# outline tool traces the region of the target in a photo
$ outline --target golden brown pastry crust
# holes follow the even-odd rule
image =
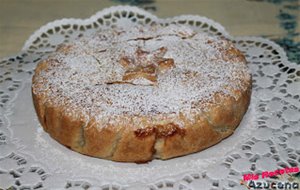
[[[215,144],[232,134],[240,122],[249,105],[251,90],[249,85],[249,89],[241,93],[240,97],[236,100],[228,98],[223,99],[216,105],[212,105],[209,111],[202,115],[195,116],[196,118],[194,124],[187,121],[184,124],[185,128],[180,128],[171,122],[164,125],[155,125],[141,129],[127,126],[133,125],[131,122],[118,127],[112,126],[98,129],[96,121],[92,120],[86,126],[85,121],[81,120],[80,117],[76,117],[64,114],[64,108],[56,107],[52,107],[51,104],[43,104],[42,97],[36,96],[33,92],[33,99],[38,117],[45,131],[62,144],[80,153],[96,157],[125,162],[145,162],[155,158],[166,159],[197,152]],[[36,71],[38,74],[41,64],[37,67]],[[149,124],[145,121],[145,127]]]
[[[33,101],[40,122],[45,131],[53,138],[62,144],[76,151],[86,155],[123,162],[145,162],[156,158],[163,159],[167,159],[200,151],[219,142],[233,133],[235,129],[239,124],[247,110],[250,101],[251,91],[251,79],[245,79],[246,88],[242,90],[234,90],[234,97],[218,93],[214,94],[214,100],[207,107],[204,112],[200,112],[190,113],[189,118],[184,114],[179,114],[177,119],[181,122],[182,126],[178,126],[173,119],[170,119],[163,114],[158,114],[149,118],[147,115],[120,115],[118,119],[119,123],[114,123],[101,128],[102,123],[94,118],[86,119],[79,111],[76,115],[68,113],[68,104],[57,105],[48,100],[47,93],[38,93],[34,92],[42,85],[37,82],[37,77],[48,69],[49,60],[45,60],[38,64],[32,80],[34,85],[32,88]],[[224,59],[237,59],[246,62],[241,52],[237,48],[232,48],[223,53]]]

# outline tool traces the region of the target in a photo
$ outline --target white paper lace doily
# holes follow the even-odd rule
[[[209,19],[198,16],[185,15],[166,19],[160,19],[145,11],[134,7],[120,6],[106,9],[85,20],[77,19],[64,19],[52,22],[40,28],[28,40],[20,53],[12,57],[1,60],[0,65],[0,188],[25,189],[57,189],[142,190],[163,190],[228,189],[247,189],[239,183],[244,173],[257,173],[267,170],[274,170],[281,168],[298,166],[300,159],[300,67],[288,61],[284,51],[276,44],[266,39],[253,37],[231,37],[221,25]],[[216,145],[204,151],[190,155],[165,161],[155,160],[146,164],[136,164],[120,163],[88,157],[69,150],[52,139],[42,130],[36,117],[31,98],[31,78],[36,64],[42,59],[47,57],[60,43],[70,41],[95,31],[100,28],[107,28],[117,25],[129,25],[138,24],[149,25],[153,23],[158,23],[165,25],[172,23],[187,25],[199,31],[204,31],[213,35],[223,36],[233,41],[239,49],[245,53],[253,76],[253,91],[250,107],[241,124],[233,135]]]

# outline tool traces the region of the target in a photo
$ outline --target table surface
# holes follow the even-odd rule
[[[183,0],[107,0],[32,0],[0,0],[0,57],[5,57],[15,54],[20,51],[24,43],[33,32],[43,25],[54,20],[64,18],[86,18],[92,15],[98,11],[111,6],[123,4],[139,6],[148,10],[158,16],[164,18],[184,14],[195,14],[205,16],[218,22],[224,26],[230,34],[237,36],[241,36],[245,35],[266,37],[275,41],[284,47],[291,61],[300,63],[300,38],[299,34],[300,30],[299,22],[300,18],[300,0]]]

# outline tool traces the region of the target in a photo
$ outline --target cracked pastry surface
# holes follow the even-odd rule
[[[101,30],[91,36],[81,38],[74,42],[62,44],[57,49],[49,58],[40,62],[37,67],[33,79],[32,90],[33,98],[38,117],[45,131],[62,144],[74,150],[87,155],[118,161],[131,162],[144,162],[155,158],[166,159],[199,151],[217,143],[231,134],[240,122],[249,104],[251,92],[251,76],[248,70],[244,56],[230,41],[199,32],[193,31],[190,27],[174,25],[164,26],[155,25],[150,27],[138,26],[130,28],[118,28]]]

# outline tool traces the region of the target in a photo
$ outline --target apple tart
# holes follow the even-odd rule
[[[110,160],[126,162],[145,162],[155,158],[166,159],[181,156],[200,151],[217,143],[232,134],[241,121],[249,105],[251,93],[251,76],[244,55],[227,39],[209,35],[192,29],[186,26],[172,24],[167,26],[137,26],[129,28],[119,28],[103,29],[87,37],[82,37],[75,41],[62,44],[47,59],[42,61],[37,65],[32,81],[32,91],[35,108],[42,127],[55,140],[73,150],[83,154]]]

